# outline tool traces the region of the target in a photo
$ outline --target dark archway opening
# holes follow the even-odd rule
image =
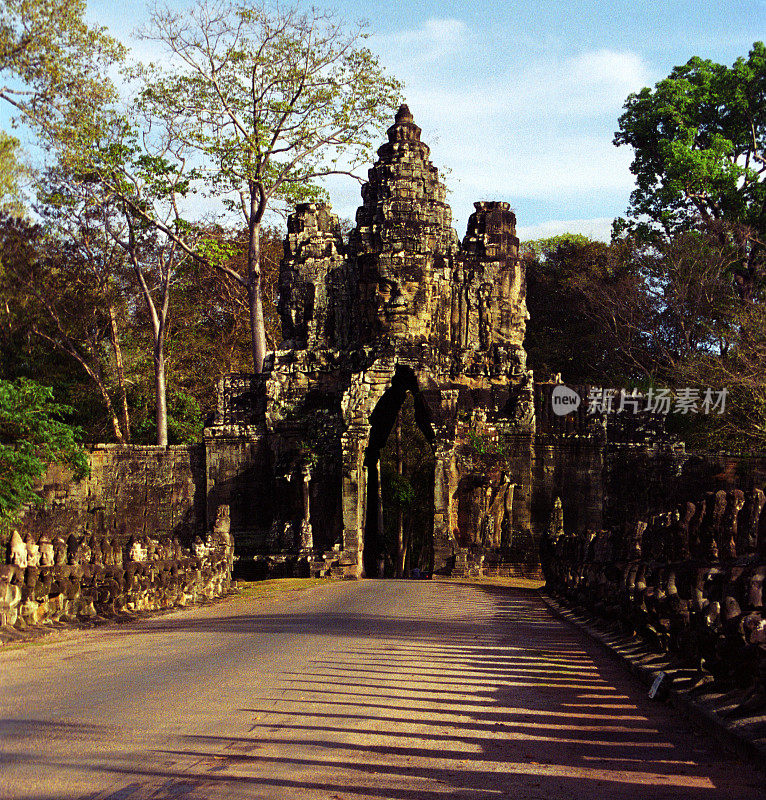
[[[434,451],[435,434],[431,422],[431,414],[420,392],[414,372],[409,367],[398,365],[390,387],[380,399],[370,415],[371,431],[365,458],[367,473],[367,504],[363,555],[365,574],[369,577],[400,577],[430,574],[433,562],[433,500],[435,460]]]

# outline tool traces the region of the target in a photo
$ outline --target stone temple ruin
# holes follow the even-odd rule
[[[419,497],[406,523],[417,524],[417,566],[434,573],[503,575],[520,567],[537,571],[539,547],[558,497],[564,530],[575,535],[622,530],[712,490],[754,490],[766,480],[766,458],[729,454],[690,454],[663,429],[664,417],[642,413],[594,413],[589,399],[598,388],[561,386],[560,378],[533,381],[523,347],[526,325],[546,325],[546,320],[526,320],[524,260],[519,258],[514,215],[505,202],[477,202],[462,244],[453,228],[443,186],[407,106],[401,107],[365,183],[354,229],[346,240],[328,205],[300,205],[289,220],[279,287],[284,344],[268,357],[262,375],[229,375],[219,382],[217,408],[200,444],[166,447],[95,445],[89,449],[90,475],[78,482],[60,465],[51,465],[39,488],[45,504],[28,510],[19,524],[19,539],[40,549],[54,541],[91,542],[88,563],[113,567],[98,554],[132,560],[131,541],[177,541],[186,547],[211,534],[222,514],[228,520],[241,575],[377,575],[396,515],[381,477],[391,479],[392,447],[384,446],[399,418],[406,420],[405,446],[417,452]],[[176,565],[170,585],[197,570]],[[18,564],[11,583],[23,584]]]
[[[285,341],[260,376],[230,376],[220,383],[216,420],[205,432],[209,506],[231,503],[234,535],[240,552],[303,555],[318,575],[330,568],[349,576],[363,576],[380,549],[371,520],[377,519],[378,457],[408,392],[414,397],[417,423],[435,452],[433,566],[441,571],[472,545],[499,549],[514,526],[529,526],[528,487],[529,458],[523,447],[511,446],[511,469],[476,472],[470,453],[463,453],[469,430],[488,437],[528,441],[534,429],[531,374],[525,368],[525,280],[519,260],[514,216],[507,203],[478,202],[462,246],[453,227],[445,190],[407,105],[401,107],[362,189],[363,202],[347,245],[342,238],[337,217],[323,204],[303,204],[290,216],[279,285],[279,308]]]
[[[216,416],[205,432],[208,521],[222,504],[231,505],[232,531],[240,558],[258,558],[307,574],[374,575],[379,551],[379,456],[408,392],[412,395],[417,424],[434,451],[432,568],[437,573],[500,565],[515,540],[535,535],[537,517],[546,522],[554,495],[569,487],[572,522],[600,529],[603,499],[601,483],[606,449],[605,421],[581,413],[569,416],[565,424],[545,411],[546,385],[534,386],[523,346],[527,318],[524,269],[519,257],[514,215],[505,202],[477,202],[462,244],[452,226],[446,191],[410,111],[402,105],[362,189],[363,201],[347,243],[328,204],[303,204],[290,216],[279,286],[284,344],[268,358],[262,375],[230,375],[220,382]]]

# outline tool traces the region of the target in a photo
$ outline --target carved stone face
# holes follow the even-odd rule
[[[404,276],[394,274],[392,270],[385,271],[372,269],[361,280],[361,298],[364,306],[362,310],[373,333],[397,336],[428,335],[431,327],[431,313],[429,301],[432,280],[423,270]]]
[[[141,562],[145,560],[144,550],[139,540],[134,540],[131,544],[129,550],[129,560],[133,562]]]
[[[24,570],[27,566],[28,554],[26,545],[17,531],[14,531],[11,539],[10,548],[10,563]]]
[[[53,566],[55,561],[54,548],[53,544],[46,536],[42,536],[39,542],[40,554],[40,565],[44,567]]]
[[[55,537],[53,541],[55,565],[63,565],[67,563],[67,546],[65,541],[60,537]]]
[[[38,545],[29,533],[26,538],[27,558],[27,565],[31,567],[38,567],[40,563],[40,550]]]

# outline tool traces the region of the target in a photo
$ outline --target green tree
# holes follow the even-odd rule
[[[543,260],[558,249],[560,245],[576,245],[585,246],[595,241],[584,235],[569,233],[565,233],[533,240],[525,241],[520,244],[520,254],[529,258],[534,258]]]
[[[29,333],[79,365],[98,391],[115,440],[121,443],[129,440],[129,423],[119,326],[125,310],[124,299],[114,281],[115,261],[121,254],[108,247],[88,226],[85,218],[80,218],[81,226],[70,239],[61,239],[43,231],[42,226],[6,218],[0,226],[0,294],[6,303],[6,322],[12,327],[25,327]],[[112,399],[112,390],[115,383],[121,400],[117,410]]]
[[[747,58],[738,58],[731,68],[695,56],[685,65],[675,67],[667,78],[628,97],[614,140],[616,145],[631,145],[635,152],[632,168],[637,186],[632,195],[629,212],[639,219],[643,215],[667,234],[680,229],[699,228],[737,246],[740,255],[732,270],[743,294],[749,297],[763,278],[761,253],[766,242],[766,83],[766,46],[756,41]]]
[[[619,257],[617,249],[607,244],[578,235],[564,235],[527,243],[523,247],[527,281],[527,304],[531,318],[525,341],[529,365],[542,380],[558,372],[565,381],[578,384],[617,385],[646,373],[645,337],[647,312],[643,281],[634,264]]]
[[[200,3],[180,13],[165,7],[155,9],[144,37],[165,46],[173,69],[154,67],[143,72],[145,84],[140,100],[147,116],[162,121],[169,137],[183,145],[204,168],[209,192],[221,198],[231,211],[241,214],[248,233],[247,270],[238,272],[222,262],[215,263],[247,290],[254,370],[260,373],[267,348],[262,301],[261,227],[268,209],[324,196],[314,182],[330,174],[352,174],[355,167],[370,160],[373,142],[399,102],[400,83],[384,74],[372,52],[363,46],[364,32],[327,13],[276,6],[272,11],[249,2]]]
[[[89,467],[86,454],[79,445],[80,431],[63,421],[72,409],[54,401],[52,389],[21,378],[14,381],[0,380],[0,535],[6,538],[15,517],[23,505],[40,500],[34,489],[35,482],[52,462],[68,463],[73,469],[75,478],[80,479],[88,473]]]
[[[5,0],[0,10],[0,81],[0,98],[11,105],[26,122],[34,125],[41,135],[58,139],[75,140],[80,134],[83,119],[94,110],[113,100],[117,94],[106,72],[115,60],[124,57],[125,49],[102,28],[88,26],[84,21],[86,0]]]
[[[25,184],[31,177],[32,171],[24,162],[21,156],[20,143],[18,139],[0,130],[0,213],[11,214],[15,216],[24,216],[26,212],[24,193]]]

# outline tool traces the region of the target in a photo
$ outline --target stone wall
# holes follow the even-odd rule
[[[23,539],[30,533],[36,538],[43,534],[66,538],[72,534],[79,536],[108,536],[124,546],[131,536],[177,536],[185,543],[189,544],[196,534],[206,530],[205,507],[204,448],[200,445],[163,447],[139,446],[97,445],[88,449],[90,476],[80,481],[73,481],[71,471],[59,465],[51,465],[41,480],[40,490],[45,503],[43,508],[31,507],[22,518],[19,529]]]
[[[222,506],[207,540],[197,535],[189,548],[183,547],[178,537],[154,537],[133,535],[124,545],[110,535],[96,534],[81,536],[71,533],[66,540],[62,536],[44,533],[37,539],[29,532],[23,540],[18,531],[14,533],[8,546],[7,563],[0,565],[0,643],[4,638],[1,628],[11,626],[18,629],[54,623],[84,621],[184,606],[191,602],[219,597],[230,588],[233,565],[233,541],[230,534],[228,507]]]
[[[763,590],[766,577],[766,518],[764,493],[759,487],[747,491],[718,489],[678,503],[672,511],[600,531],[565,532],[561,504],[557,503],[540,550],[548,589],[562,596],[567,602],[586,607],[624,629],[648,640],[655,650],[671,652],[689,667],[689,685],[710,683],[716,691],[732,692],[732,705],[745,702],[752,708],[766,708],[766,597]]]
[[[600,530],[603,526],[605,448],[603,440],[592,436],[552,436],[538,435],[535,439],[532,483],[533,489],[531,508],[532,528],[538,535],[545,529],[555,498],[560,497],[563,504],[565,519],[568,529],[575,530],[585,529]]]

